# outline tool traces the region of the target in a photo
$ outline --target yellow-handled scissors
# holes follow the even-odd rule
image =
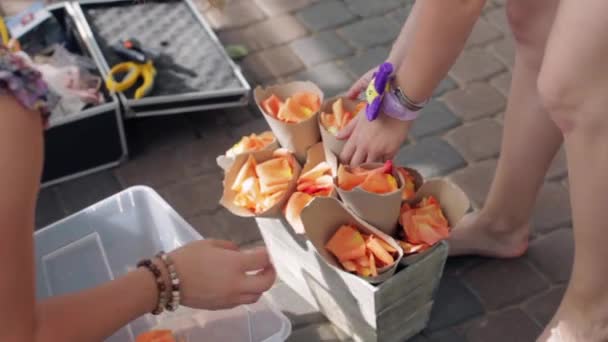
[[[153,62],[153,57],[143,49],[139,43],[134,39],[122,41],[120,45],[113,48],[116,53],[128,61],[113,66],[106,78],[106,87],[113,92],[123,92],[133,87],[141,77],[143,81],[142,85],[135,90],[134,99],[140,99],[147,95],[153,88],[157,70]],[[127,73],[120,82],[116,80],[116,75]]]
[[[147,95],[153,87],[157,71],[151,60],[150,60],[145,63],[132,62],[132,61],[120,63],[114,66],[110,71],[106,79],[106,85],[108,89],[113,92],[123,92],[133,87],[141,76],[143,83],[140,87],[136,89],[134,96],[135,99],[140,99]],[[121,81],[116,81],[115,75],[125,73],[126,74]]]

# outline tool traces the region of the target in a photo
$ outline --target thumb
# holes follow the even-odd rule
[[[336,138],[340,140],[345,140],[349,138],[357,125],[358,121],[358,117],[357,117],[352,120],[341,130],[336,134]],[[361,115],[365,115],[363,114],[358,114]]]
[[[361,92],[364,88],[369,82],[367,78],[367,75],[365,75],[362,77],[352,85],[350,89],[348,90],[347,95],[348,98],[353,100],[358,98]]]
[[[239,249],[238,245],[231,241],[221,240],[206,240],[214,246],[218,248],[231,250],[236,251],[240,250]]]

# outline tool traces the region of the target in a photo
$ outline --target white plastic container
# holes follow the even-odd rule
[[[151,188],[138,186],[130,188],[43,229],[35,232],[36,274],[36,292],[39,299],[86,289],[116,278],[132,270],[136,262],[161,250],[170,251],[188,242],[203,238],[182,218]],[[223,311],[210,311],[182,309],[176,313],[158,316],[146,315],[132,322],[110,337],[106,342],[133,342],[138,334],[156,327],[184,325],[183,335],[190,342],[201,340],[195,336],[205,336],[204,342],[214,342],[213,336],[223,337],[217,341],[282,342],[291,334],[291,323],[265,297],[256,304]],[[231,336],[227,341],[223,336]]]

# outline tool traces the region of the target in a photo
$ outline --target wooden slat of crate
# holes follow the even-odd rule
[[[416,263],[396,273],[394,277],[378,286],[373,286],[355,276],[328,266],[314,250],[313,246],[302,235],[296,235],[285,221],[277,219],[257,219],[260,230],[272,257],[279,275],[285,283],[299,293],[314,306],[318,308],[337,326],[358,340],[365,341],[400,341],[417,333],[424,328],[429,318],[433,294],[437,287],[447,255],[447,247],[444,243]]]

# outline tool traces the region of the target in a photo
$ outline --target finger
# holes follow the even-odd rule
[[[347,93],[347,97],[354,100],[355,99],[358,97],[361,92],[363,88],[363,84],[365,83],[363,79],[359,79],[349,90]]]
[[[276,280],[276,272],[274,267],[270,266],[258,273],[253,275],[247,275],[242,282],[241,287],[241,292],[251,294],[254,293],[261,293],[265,292],[271,288],[274,284]]]
[[[231,241],[221,240],[206,240],[214,246],[219,248],[231,250],[238,251],[239,249],[238,245]]]
[[[236,305],[251,304],[258,302],[261,296],[261,294],[242,294],[238,299]]]
[[[266,248],[262,247],[258,247],[247,251],[243,251],[240,256],[241,260],[241,267],[242,271],[255,271],[265,269],[271,265],[270,258]]]
[[[336,134],[336,138],[340,140],[344,140],[349,138],[352,134],[357,126],[359,120],[355,119],[349,122],[345,127]]]
[[[355,139],[349,139],[346,143],[340,155],[340,162],[345,165],[349,165],[351,159],[355,152]]]
[[[367,155],[367,157],[365,161],[367,163],[380,162],[384,162],[384,157],[382,154],[372,151],[370,151]]]
[[[360,164],[364,163],[366,159],[367,153],[364,149],[364,148],[359,147],[354,154],[350,162],[350,166],[353,167],[359,166]]]

